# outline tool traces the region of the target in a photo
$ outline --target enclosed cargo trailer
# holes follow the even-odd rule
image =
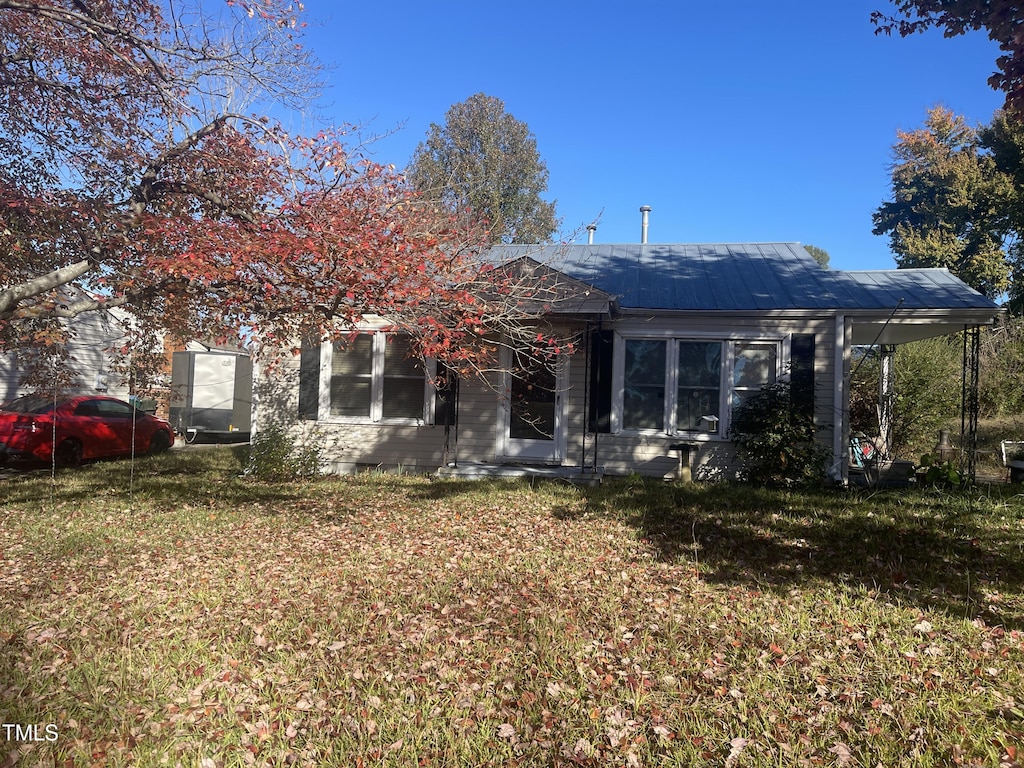
[[[251,427],[252,385],[252,363],[248,355],[225,351],[174,351],[172,359],[172,375],[169,413],[171,425],[189,442],[243,442],[249,439]]]

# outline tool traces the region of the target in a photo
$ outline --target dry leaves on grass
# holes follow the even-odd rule
[[[27,745],[28,760],[44,757],[111,766],[205,759],[217,766],[252,764],[605,764],[755,764],[910,765],[925,759],[971,766],[994,750],[1015,755],[1023,726],[1012,703],[1024,654],[1019,631],[879,595],[841,581],[783,585],[707,579],[688,557],[669,557],[629,510],[637,488],[624,488],[616,514],[605,514],[579,489],[508,484],[444,487],[417,479],[351,479],[312,486],[308,495],[220,507],[162,504],[137,510],[106,529],[107,513],[78,509],[79,523],[66,524],[67,506],[26,527],[33,510],[3,517],[5,593],[0,624],[11,629],[0,656],[14,683],[0,694],[5,717],[56,717],[62,736],[56,745]],[[1008,582],[998,590],[1005,606],[1018,598]]]

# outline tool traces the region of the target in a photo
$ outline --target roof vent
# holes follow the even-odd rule
[[[648,241],[648,232],[649,214],[652,209],[650,205],[645,205],[640,208],[642,216],[641,244],[646,244]]]
[[[588,224],[586,228],[588,233],[588,244],[594,244],[594,234],[598,226],[594,223],[590,223],[592,224]]]

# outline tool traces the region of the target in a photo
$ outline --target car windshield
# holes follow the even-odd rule
[[[2,404],[0,409],[11,412],[26,414],[40,414],[52,411],[54,407],[54,403],[53,399],[38,395],[27,395]]]

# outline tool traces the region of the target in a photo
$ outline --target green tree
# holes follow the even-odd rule
[[[928,111],[924,128],[908,132],[899,131],[893,149],[895,162],[892,167],[892,200],[883,203],[873,214],[874,234],[890,236],[890,246],[900,267],[945,267],[986,296],[994,298],[1004,293],[1009,286],[1009,270],[1003,245],[1006,218],[1000,214],[1001,202],[1005,201],[1010,184],[1008,177],[997,169],[993,156],[982,148],[978,131],[968,126],[964,118],[943,107],[936,107]]]
[[[1024,243],[1021,236],[1024,231],[1024,121],[1015,113],[1001,111],[996,113],[991,124],[982,128],[979,135],[982,146],[991,153],[997,171],[1002,174],[1006,182],[998,186],[996,203],[998,220],[1007,246],[1007,253],[1010,272],[1010,282],[1008,308],[1015,315],[1024,314]]]
[[[819,247],[812,245],[805,245],[804,247],[807,252],[825,269],[829,268],[830,257],[827,251]]]
[[[1020,386],[1024,377],[1024,317],[1007,317],[992,327],[983,330],[981,340],[979,398],[982,417],[1005,417],[1024,413],[1024,389]]]
[[[995,60],[999,70],[988,79],[992,88],[1006,92],[1006,107],[1015,111],[1024,111],[1024,35],[1020,34],[1021,6],[1018,0],[892,0],[897,12],[894,17],[879,11],[872,12],[871,17],[877,33],[891,34],[894,30],[904,37],[933,28],[942,29],[946,37],[954,37],[970,31],[986,30],[991,40],[997,42],[1003,54]]]
[[[550,240],[558,226],[554,202],[545,201],[541,196],[547,189],[548,171],[538,152],[535,138],[526,124],[507,113],[501,99],[479,93],[449,108],[443,125],[431,124],[427,138],[415,150],[408,172],[410,182],[427,200],[435,201],[461,218],[466,217],[487,230],[492,243],[538,243]]]

